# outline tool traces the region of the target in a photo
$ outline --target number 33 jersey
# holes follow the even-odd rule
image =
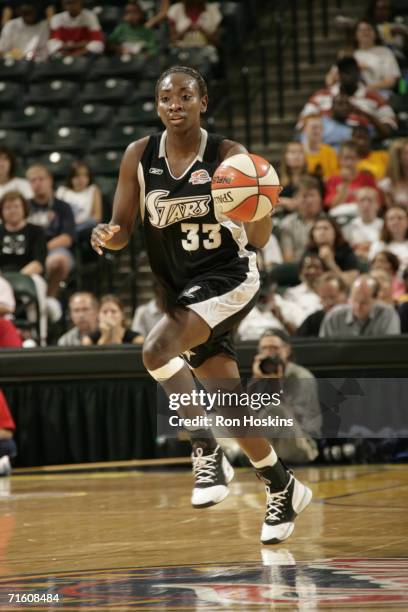
[[[241,285],[250,276],[260,284],[256,267],[256,252],[247,249],[247,238],[243,224],[231,220],[216,213],[211,193],[211,177],[220,163],[219,150],[223,138],[201,129],[201,144],[196,157],[179,178],[172,175],[166,156],[166,131],[150,137],[138,168],[138,177],[141,191],[140,205],[147,251],[153,273],[168,294],[176,299],[184,291],[193,282],[199,287],[201,282],[211,277],[215,292],[224,293]],[[217,290],[217,278],[220,284]]]

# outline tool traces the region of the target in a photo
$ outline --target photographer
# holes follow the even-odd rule
[[[252,368],[253,377],[248,386],[248,393],[280,391],[282,400],[278,408],[271,406],[261,410],[266,414],[271,411],[278,416],[294,418],[294,424],[291,437],[273,437],[269,439],[283,460],[292,463],[302,463],[313,461],[318,454],[317,446],[313,437],[319,437],[322,420],[318,397],[316,381],[312,373],[308,370],[290,360],[291,349],[289,336],[279,329],[272,329],[264,332],[258,343],[258,352],[253,361]]]

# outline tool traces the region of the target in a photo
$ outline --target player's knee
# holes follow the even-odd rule
[[[147,338],[144,344],[142,353],[144,365],[146,369],[152,371],[162,367],[167,364],[167,363],[174,355],[169,353],[168,348],[160,341],[154,340],[150,340]]]

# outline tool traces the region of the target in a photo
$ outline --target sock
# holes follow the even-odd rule
[[[260,469],[266,467],[270,467],[274,466],[277,462],[278,461],[278,457],[276,453],[272,447],[270,447],[271,449],[269,454],[263,459],[257,462],[251,461],[252,465],[257,469]]]
[[[190,431],[190,440],[194,451],[198,448],[202,448],[204,455],[212,454],[217,446],[217,442],[212,433],[210,429],[198,429],[194,431]]]

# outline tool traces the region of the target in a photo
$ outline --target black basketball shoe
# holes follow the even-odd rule
[[[228,483],[233,479],[234,471],[219,445],[208,451],[201,446],[194,445],[192,455],[193,473],[195,480],[191,501],[194,508],[205,508],[219,503],[229,495]]]
[[[294,521],[298,514],[305,509],[312,499],[312,491],[295,478],[291,471],[287,470],[279,460],[279,464],[272,467],[267,467],[256,470],[257,476],[265,483],[266,495],[266,513],[264,522],[262,527],[261,540],[263,544],[272,544],[279,543],[285,540],[292,534],[294,527]]]

